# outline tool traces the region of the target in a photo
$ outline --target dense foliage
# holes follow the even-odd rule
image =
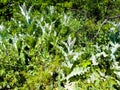
[[[120,65],[119,61],[120,57],[120,35],[119,11],[119,0],[75,0],[77,1],[72,0],[68,1],[60,0],[26,0],[25,2],[22,0],[1,0],[0,3],[0,23],[0,84],[0,89],[3,90],[120,90]]]

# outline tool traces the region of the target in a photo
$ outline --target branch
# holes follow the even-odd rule
[[[116,16],[107,18],[110,19],[120,18],[120,15],[118,15]]]
[[[96,34],[93,38],[92,40],[93,40],[98,36],[100,31],[102,27],[109,19],[113,19],[120,18],[120,15],[112,17],[109,17],[103,21],[99,28],[97,33]]]
[[[100,26],[97,33],[96,34],[93,39],[94,40],[98,35],[102,27],[107,21],[107,19],[105,19]]]

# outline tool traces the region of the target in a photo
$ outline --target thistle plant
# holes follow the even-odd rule
[[[64,56],[65,58],[65,62],[63,62],[63,66],[68,66],[66,67],[72,68],[73,64],[79,57],[82,53],[83,52],[74,52],[74,49],[73,48],[75,44],[76,39],[74,37],[73,41],[70,35],[69,36],[67,42],[63,42],[62,40],[62,44],[65,45],[65,46],[67,50],[67,52],[62,48],[64,47],[58,46],[57,45],[58,50],[59,48],[60,50]],[[71,57],[73,58],[70,58]]]
[[[30,14],[32,7],[32,5],[27,11],[27,8],[25,4],[25,3],[21,6],[19,6],[20,9],[22,14],[25,18],[28,24],[30,23]]]
[[[63,25],[67,26],[69,24],[70,20],[70,16],[68,16],[68,15],[64,13],[63,16],[62,21]]]
[[[19,90],[17,89],[23,90],[27,90],[25,89],[32,90],[89,90],[87,89],[94,90],[114,90],[113,88],[120,87],[120,67],[119,56],[120,58],[119,51],[120,46],[119,39],[118,41],[114,39],[115,43],[108,37],[105,44],[103,43],[99,43],[96,38],[96,42],[91,41],[87,41],[88,39],[82,31],[84,26],[84,19],[79,19],[75,17],[69,12],[65,13],[65,12],[60,13],[57,11],[55,6],[49,6],[44,10],[40,12],[35,10],[31,13],[32,7],[28,8],[25,4],[19,6],[22,16],[19,15],[19,18],[16,18],[18,14],[13,14],[16,15],[12,20],[8,22],[4,22],[0,24],[0,82],[0,89],[5,90]],[[109,36],[111,35],[113,39],[117,31],[117,40],[119,37],[119,25],[115,24],[108,32]],[[102,33],[103,25],[101,25],[100,34]],[[101,40],[101,37],[95,37]],[[30,22],[31,19],[34,22]],[[89,22],[86,24],[89,26]],[[79,35],[75,34],[79,32]],[[47,9],[49,11],[44,11]],[[95,28],[90,28],[89,30]],[[77,42],[80,38],[81,40]],[[84,27],[87,29],[89,28]],[[120,89],[115,89],[118,90]]]
[[[56,22],[52,21],[49,23],[48,23],[45,21],[43,16],[41,16],[40,20],[37,20],[37,25],[36,23],[37,27],[40,27],[42,31],[43,36],[45,34],[50,35],[51,32],[54,24]],[[44,23],[44,25],[41,24]]]

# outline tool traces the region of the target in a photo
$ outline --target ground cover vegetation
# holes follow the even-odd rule
[[[119,90],[120,88],[120,34],[120,24],[119,19],[120,15],[120,0],[69,0],[63,1],[65,0],[1,0],[0,3],[0,89],[3,90]]]

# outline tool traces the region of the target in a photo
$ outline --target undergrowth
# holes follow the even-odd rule
[[[59,13],[54,6],[48,6],[43,12],[33,11],[32,6],[27,8],[25,4],[19,6],[19,10],[14,16],[11,21],[7,22],[2,22],[0,26],[0,89],[5,90],[64,90],[116,90],[120,89],[120,70],[119,61],[120,57],[119,52],[120,47],[119,40],[120,39],[119,34],[119,23],[115,22],[107,21],[107,23],[101,27],[101,22],[99,22],[95,26],[92,21],[86,21],[81,18],[80,20],[76,19],[70,11],[66,12]]]

